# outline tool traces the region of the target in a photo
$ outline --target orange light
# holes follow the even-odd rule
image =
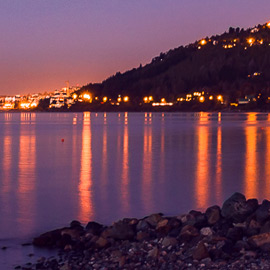
[[[20,104],[20,107],[23,109],[29,109],[30,105],[30,103],[24,102]]]
[[[213,100],[213,96],[211,96],[213,95],[209,96],[209,100]]]
[[[270,22],[268,22],[267,25],[268,28],[270,28]]]
[[[163,103],[167,102],[166,101],[165,98],[162,98],[161,101]]]
[[[148,97],[144,97],[144,99],[143,99],[146,104],[148,101]]]
[[[83,93],[83,98],[86,100],[90,100],[91,98],[91,96],[89,94],[85,93],[84,95]]]
[[[220,101],[224,100],[223,99],[223,96],[221,95],[220,95],[216,98]]]
[[[150,95],[148,99],[150,100],[148,101],[153,101],[153,97],[151,96]]]
[[[73,94],[72,97],[74,99],[76,99],[78,97],[77,94]]]
[[[103,102],[107,102],[108,98],[106,96],[104,97],[103,98]]]
[[[199,99],[199,101],[203,103],[205,100],[204,96],[201,96]]]
[[[200,41],[200,43],[202,46],[207,44],[207,41],[204,39]]]
[[[251,45],[254,43],[254,39],[252,38],[250,38],[246,41]]]
[[[123,98],[124,102],[128,102],[129,101],[129,97],[127,96],[126,96]]]

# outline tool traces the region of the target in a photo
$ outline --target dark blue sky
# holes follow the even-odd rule
[[[149,62],[154,57],[160,53],[179,46],[187,44],[208,35],[223,33],[231,26],[245,28],[270,21],[270,0],[228,0],[224,1],[212,0],[69,0],[0,0],[0,94],[18,94],[50,91],[65,86],[65,81],[69,80],[72,85],[79,84],[83,85],[89,82],[98,82],[119,71],[123,71]]]

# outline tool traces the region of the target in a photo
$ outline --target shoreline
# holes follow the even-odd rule
[[[33,246],[59,249],[59,255],[48,259],[42,258],[26,269],[59,269],[63,270],[84,269],[101,269],[105,270],[114,269],[248,269],[270,269],[269,253],[270,249],[270,201],[264,200],[260,205],[257,199],[246,200],[245,196],[239,193],[235,193],[223,203],[222,208],[216,205],[208,208],[204,213],[192,210],[187,214],[168,217],[158,213],[140,219],[132,218],[125,218],[108,226],[91,221],[84,227],[77,221],[72,221],[69,226],[44,233],[33,240]]]

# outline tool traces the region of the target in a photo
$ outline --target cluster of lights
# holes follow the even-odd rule
[[[147,96],[143,98],[144,102],[145,103],[149,103],[153,101],[153,97],[151,96]]]

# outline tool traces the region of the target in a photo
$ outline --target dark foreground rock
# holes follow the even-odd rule
[[[187,214],[173,217],[166,217],[161,214],[154,214],[142,219],[128,218],[116,222],[110,226],[105,226],[93,221],[89,222],[85,228],[77,221],[72,221],[71,226],[48,232],[34,239],[33,244],[41,247],[60,248],[59,257],[47,259],[42,258],[34,265],[28,266],[24,269],[49,269],[53,270],[100,269],[106,270],[113,269],[235,269],[270,269],[270,202],[266,200],[259,206],[257,199],[247,200],[241,193],[236,193],[224,202],[222,208],[216,205],[208,208],[204,214],[198,211],[191,211]]]

